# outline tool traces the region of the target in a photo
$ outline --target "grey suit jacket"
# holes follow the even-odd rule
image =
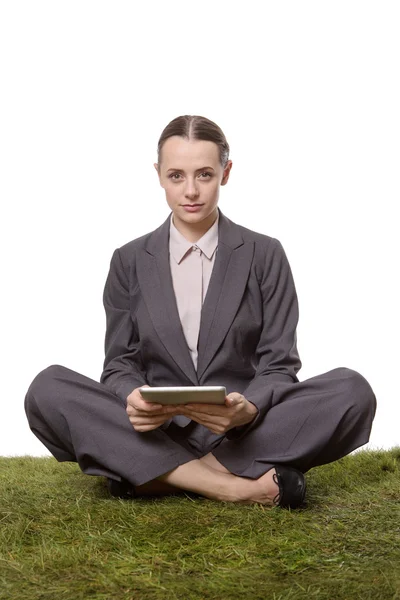
[[[241,393],[258,408],[258,414],[250,426],[254,427],[273,405],[273,387],[282,383],[298,382],[297,373],[301,367],[297,346],[298,301],[292,273],[282,245],[277,239],[258,233],[232,222],[219,209],[218,249],[206,296],[202,307],[198,347],[198,366],[195,370],[182,329],[173,288],[168,255],[170,216],[155,230],[127,243],[114,251],[104,289],[103,300],[106,315],[105,358],[100,381],[124,401],[135,388],[145,384],[156,386],[225,385],[228,393],[235,391]],[[247,426],[226,433],[229,438],[240,437],[247,430]]]

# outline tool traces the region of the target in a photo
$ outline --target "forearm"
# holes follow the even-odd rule
[[[293,383],[293,378],[286,374],[280,373],[271,373],[265,376],[259,376],[252,381],[243,392],[243,395],[246,399],[254,408],[252,417],[249,422],[241,426],[232,429],[226,433],[227,439],[239,439],[247,433],[251,429],[255,427],[266,417],[269,410],[274,404],[274,390],[283,384]]]
[[[263,414],[264,416],[273,405],[273,391],[278,385],[298,381],[297,376],[293,377],[287,374],[279,372],[273,372],[265,374],[261,374],[255,377],[245,389],[243,394],[249,402],[253,403],[257,408],[259,413]]]
[[[121,357],[119,357],[109,362],[104,368],[99,381],[104,384],[115,394],[125,402],[131,392],[138,387],[148,384],[145,373],[134,364],[129,362]]]

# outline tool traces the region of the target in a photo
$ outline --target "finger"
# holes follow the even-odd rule
[[[145,411],[150,412],[160,411],[163,407],[163,405],[158,403],[150,402],[149,402],[145,400],[140,396],[141,397],[135,402],[135,406],[137,409]]]
[[[142,413],[153,414],[168,414],[173,413],[176,409],[174,405],[167,406],[157,403],[152,403],[139,399],[130,404],[134,409]]]
[[[130,415],[130,419],[141,424],[146,423],[150,423],[167,420],[167,419],[166,415],[153,415],[133,413],[134,414]]]
[[[215,423],[207,422],[200,418],[194,417],[191,419],[196,422],[205,427],[215,434],[219,434],[223,433],[223,432],[222,428],[216,426]]]
[[[131,406],[128,406],[126,409],[128,416],[132,418],[143,418],[149,420],[160,418],[164,420],[177,413],[172,410],[165,411],[164,409],[158,412],[154,412],[144,411],[138,410]]]
[[[211,414],[194,410],[186,410],[183,414],[188,417],[192,419],[201,419],[205,422],[213,422],[213,423],[229,421],[233,418],[237,409],[236,407],[231,408],[229,407],[224,407],[224,411],[218,414],[213,413]]]
[[[159,424],[154,424],[150,425],[142,425],[134,426],[135,431],[140,432],[145,432],[150,431],[156,429],[161,425]]]
[[[228,426],[230,422],[230,419],[215,415],[210,415],[202,413],[196,413],[195,411],[191,411],[190,418],[203,425],[208,427],[211,426],[215,426],[219,428],[224,428]]]
[[[184,405],[183,410],[187,409],[191,412],[194,411],[198,413],[209,414],[215,415],[222,416],[224,415],[227,407],[225,405],[221,405],[192,403]]]
[[[127,401],[127,406],[131,406],[133,409],[149,412],[151,412],[162,409],[162,404],[146,402],[140,395],[136,395]]]
[[[165,422],[166,418],[153,419],[149,419],[138,417],[133,417],[129,419],[131,423],[134,427],[136,429],[144,427],[147,428],[154,428],[158,427]]]
[[[140,394],[130,403],[140,410],[151,412],[155,411],[164,412],[168,412],[172,407],[172,409],[177,405],[163,405],[163,404],[145,400]]]
[[[207,417],[203,414],[192,412],[188,412],[184,414],[184,415],[202,425],[207,425],[205,424],[209,421]]]

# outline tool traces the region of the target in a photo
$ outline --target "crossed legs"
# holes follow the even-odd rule
[[[375,397],[367,381],[358,372],[343,368],[336,369],[302,382],[277,386],[275,404],[261,424],[251,430],[239,440],[224,439],[217,447],[199,454],[171,438],[166,431],[157,429],[143,434],[134,431],[126,414],[124,402],[115,396],[106,386],[63,366],[53,365],[39,373],[31,383],[25,398],[25,407],[31,429],[59,461],[70,460],[77,462],[84,473],[109,477],[116,480],[125,479],[135,486],[138,494],[169,493],[181,490],[191,491],[218,500],[272,504],[278,490],[273,478],[275,464],[285,464],[296,467],[304,472],[314,466],[335,460],[368,441],[375,409]]]
[[[279,493],[278,485],[273,481],[274,467],[257,479],[251,479],[233,475],[216,459],[211,452],[203,457],[183,464],[171,471],[141,486],[136,486],[136,494],[141,495],[163,495],[177,493],[183,490],[195,492],[212,499],[229,502],[274,504],[274,499]]]

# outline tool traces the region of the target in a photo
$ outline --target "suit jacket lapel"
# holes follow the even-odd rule
[[[174,291],[169,261],[169,239],[170,215],[162,225],[151,234],[137,259],[137,278],[146,304],[155,329],[166,350],[193,384],[200,385],[200,379],[220,346],[237,312],[245,289],[254,252],[254,243],[244,243],[239,227],[227,218],[219,209],[218,248],[206,296],[202,307],[198,347],[198,360],[197,373],[194,367],[181,324]]]

